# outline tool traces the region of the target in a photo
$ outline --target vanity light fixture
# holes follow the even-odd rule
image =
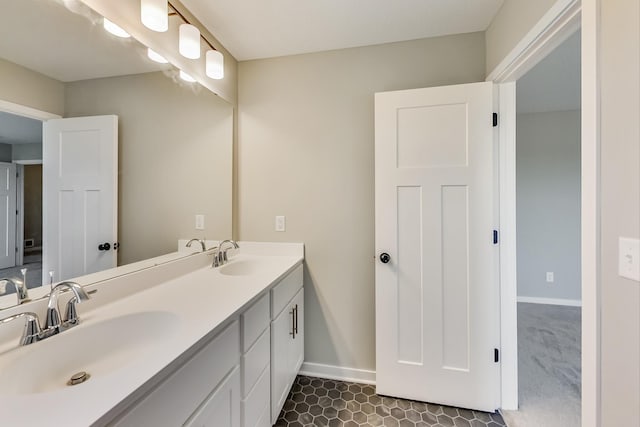
[[[157,32],[166,32],[168,29],[168,7],[167,0],[141,0],[141,22],[148,28]]]
[[[189,74],[181,70],[180,69],[179,74],[180,78],[185,81],[191,83],[195,83],[196,81],[196,79],[194,78]]]
[[[105,30],[114,35],[121,38],[131,38],[130,34],[126,32],[126,31],[116,24],[104,17],[103,20],[103,26]]]
[[[182,56],[191,59],[196,59],[200,58],[200,32],[197,27],[187,23],[188,24],[181,24],[179,28],[179,51]]]
[[[205,71],[207,76],[213,79],[220,79],[224,78],[224,57],[220,51],[214,50],[208,50],[206,53],[206,67]]]
[[[167,64],[168,60],[150,48],[147,49],[147,54],[148,58],[155,62],[163,64]]]
[[[209,78],[216,79],[224,79],[224,57],[200,31],[198,27],[194,25],[172,4],[170,0],[141,0],[141,17],[143,17],[143,24],[152,29],[154,29],[144,22],[144,17],[146,4],[152,4],[157,5],[157,9],[169,10],[168,15],[176,15],[184,22],[179,27],[179,35],[178,46],[180,54],[185,57],[191,59],[199,59],[201,55],[201,45],[200,38],[204,41],[208,47],[205,57],[205,73]],[[152,56],[151,50],[147,53],[151,59],[156,60]],[[183,73],[181,70],[181,78]]]

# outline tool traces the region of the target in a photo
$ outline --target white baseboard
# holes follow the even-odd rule
[[[539,304],[560,305],[567,306],[582,307],[582,301],[580,300],[563,299],[549,298],[537,297],[517,296],[517,302],[530,303]]]
[[[299,373],[301,375],[330,379],[376,385],[376,376],[375,371],[352,368],[321,364],[308,362],[304,362]]]

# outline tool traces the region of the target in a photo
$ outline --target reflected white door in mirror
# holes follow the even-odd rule
[[[116,115],[48,120],[43,127],[43,157],[45,178],[43,188],[43,282],[45,284],[50,271],[54,271],[54,281],[64,280],[115,267],[117,260],[117,183],[118,119]]]
[[[16,165],[12,163],[0,162],[0,242],[7,243],[0,245],[0,268],[3,269],[15,266],[15,243],[16,215],[12,214],[16,211]]]

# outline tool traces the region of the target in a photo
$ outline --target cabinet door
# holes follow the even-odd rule
[[[271,418],[274,423],[287,397],[290,385],[291,375],[291,369],[289,365],[291,334],[293,330],[293,311],[291,306],[287,306],[272,322],[271,329]]]
[[[240,427],[240,408],[241,396],[240,375],[239,368],[236,367],[232,372],[219,386],[185,424],[185,427]]]
[[[271,384],[271,401],[272,405],[271,412],[272,423],[275,423],[297,374],[304,360],[304,290],[300,290],[287,306],[272,322],[271,331],[272,335],[271,366],[272,371]]]

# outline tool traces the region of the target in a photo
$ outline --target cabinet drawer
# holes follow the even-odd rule
[[[277,285],[272,290],[272,305],[271,318],[275,319],[278,315],[286,306],[291,299],[295,296],[297,292],[303,285],[303,266],[301,265],[290,273]]]
[[[268,367],[262,373],[255,387],[242,403],[243,427],[255,427],[259,425],[261,418],[264,418],[264,414],[268,412],[270,400],[270,371]],[[265,424],[263,420],[261,424]]]
[[[270,334],[268,329],[265,330],[256,343],[246,354],[242,356],[243,378],[243,399],[250,392],[256,382],[266,366],[269,364],[270,358]]]
[[[120,427],[129,426],[177,426],[182,425],[204,401],[230,371],[239,363],[240,355],[240,345],[239,322],[235,321],[219,334],[208,344],[175,372],[113,424]]]
[[[269,294],[267,293],[242,314],[242,352],[245,353],[268,327],[270,322],[269,305]]]

